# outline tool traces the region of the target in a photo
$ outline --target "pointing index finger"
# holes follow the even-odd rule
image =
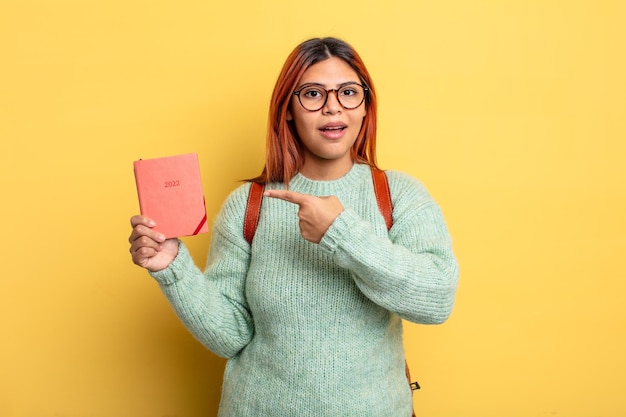
[[[285,201],[300,205],[305,202],[308,196],[294,191],[284,190],[267,190],[264,194],[265,196],[273,198],[277,198]]]

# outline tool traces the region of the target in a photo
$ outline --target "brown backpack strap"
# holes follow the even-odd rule
[[[420,387],[417,381],[412,382],[411,379],[408,363],[405,360],[405,369],[407,380],[412,391],[411,392],[415,390],[420,389]],[[416,417],[416,415],[414,409],[412,409],[412,416],[410,417]]]
[[[386,174],[384,171],[372,167],[372,178],[374,185],[374,189],[379,209],[385,220],[387,228],[389,231],[393,224],[393,216],[392,218],[393,208],[389,187]]]
[[[251,244],[256,231],[260,215],[261,205],[265,186],[264,184],[253,182],[250,187],[244,221],[244,237],[249,244]]]

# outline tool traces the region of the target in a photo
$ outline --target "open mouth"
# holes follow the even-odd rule
[[[321,131],[326,132],[337,132],[345,130],[347,126],[343,124],[329,124],[320,128]]]
[[[347,128],[344,126],[340,126],[336,127],[326,127],[319,129],[326,132],[341,131]]]

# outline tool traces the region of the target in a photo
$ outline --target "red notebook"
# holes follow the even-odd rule
[[[134,171],[141,214],[153,219],[156,224],[155,229],[169,238],[196,235],[200,233],[208,232],[208,225],[198,157],[196,153],[152,159],[139,160],[134,162]]]

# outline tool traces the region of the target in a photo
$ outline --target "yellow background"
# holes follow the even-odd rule
[[[132,160],[190,152],[199,153],[210,219],[239,179],[255,176],[262,167],[267,106],[273,84],[286,56],[297,43],[311,36],[334,35],[350,41],[361,54],[375,79],[380,98],[379,161],[383,168],[403,170],[422,180],[443,208],[462,270],[457,305],[449,323],[435,327],[406,325],[408,359],[423,388],[414,395],[420,416],[453,417],[625,416],[626,318],[624,255],[626,247],[626,1],[400,1],[388,0],[225,2],[198,0],[2,0],[0,7],[0,182],[2,189],[0,255],[0,417],[188,417],[215,416],[224,362],[198,344],[177,320],[147,273],[131,264],[128,252],[129,217],[138,211],[132,171]],[[205,264],[209,235],[186,239],[199,266]]]

